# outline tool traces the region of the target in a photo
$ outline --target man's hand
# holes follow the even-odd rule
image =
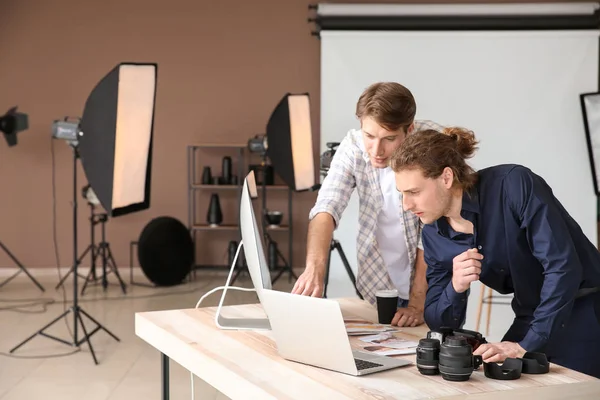
[[[503,362],[507,358],[522,358],[526,352],[518,343],[505,341],[504,342],[483,344],[478,347],[473,353],[475,355],[481,355],[484,362]]]
[[[411,306],[404,308],[398,308],[396,313],[391,323],[392,326],[396,325],[402,327],[415,327],[420,325],[424,323],[423,311]]]
[[[323,293],[324,285],[324,280],[323,273],[319,270],[315,268],[307,267],[303,273],[299,276],[292,290],[292,293],[314,297],[322,297]]]
[[[483,254],[478,253],[477,249],[470,249],[453,258],[453,267],[452,284],[456,293],[462,293],[469,289],[471,282],[479,280],[480,272],[481,274],[481,264],[480,260],[483,259]]]

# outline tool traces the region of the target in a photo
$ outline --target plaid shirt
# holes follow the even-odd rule
[[[353,129],[349,131],[338,147],[327,174],[318,193],[317,201],[309,214],[309,219],[322,212],[328,212],[334,219],[336,228],[354,189],[358,189],[359,201],[359,226],[356,244],[358,265],[357,288],[364,298],[372,304],[376,304],[375,291],[382,289],[394,289],[395,287],[388,273],[386,265],[377,245],[376,234],[378,214],[382,211],[384,202],[377,169],[371,165],[368,154],[365,149],[361,131]],[[403,225],[405,243],[407,247],[411,273],[411,288],[414,270],[417,248],[421,248],[421,233],[422,225],[418,217],[410,212],[405,212],[402,207],[402,195],[400,194],[399,222]],[[425,129],[443,130],[443,126],[431,121],[415,121],[414,132]]]

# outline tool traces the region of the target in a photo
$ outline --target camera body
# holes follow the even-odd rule
[[[420,340],[417,349],[417,354],[416,361],[419,372],[424,375],[434,375],[441,374],[444,379],[450,381],[464,381],[468,380],[474,370],[478,369],[482,365],[482,360],[481,356],[474,356],[473,351],[482,344],[487,343],[484,337],[479,332],[462,329],[455,329],[443,327],[439,329],[429,331],[426,338]]]

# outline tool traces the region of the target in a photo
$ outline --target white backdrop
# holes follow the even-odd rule
[[[477,169],[500,163],[522,163],[544,177],[553,188],[556,195],[593,243],[597,243],[596,226],[596,198],[594,193],[578,94],[598,90],[598,31],[459,32],[321,31],[321,151],[326,151],[325,142],[341,141],[348,130],[360,126],[354,115],[356,101],[366,86],[377,81],[396,81],[411,89],[417,103],[417,118],[434,120],[445,125],[459,125],[473,130],[480,141],[480,149],[470,163]],[[341,243],[355,272],[358,197],[355,192],[334,235]],[[333,254],[328,295],[333,297],[354,295],[354,291],[338,256]]]

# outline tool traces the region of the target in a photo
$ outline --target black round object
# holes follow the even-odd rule
[[[440,342],[436,339],[420,339],[416,351],[416,364],[420,373],[424,375],[435,375],[439,374],[439,360]]]
[[[520,378],[523,364],[521,359],[511,358],[507,358],[501,363],[484,363],[484,372],[485,376],[492,379],[501,380],[514,380]]]
[[[165,215],[151,220],[145,227],[141,233],[138,242],[138,260],[144,274],[150,281],[159,286],[171,286],[179,284],[184,280],[191,270],[194,260],[194,244],[188,229],[177,219]]]
[[[448,336],[440,347],[439,362],[439,370],[444,380],[451,381],[465,381],[469,379],[474,369],[474,363],[473,359],[472,348],[469,344],[466,338],[459,336]]]
[[[522,373],[529,374],[544,374],[549,372],[549,363],[545,354],[538,352],[526,352],[523,357],[518,360],[522,360]]]

